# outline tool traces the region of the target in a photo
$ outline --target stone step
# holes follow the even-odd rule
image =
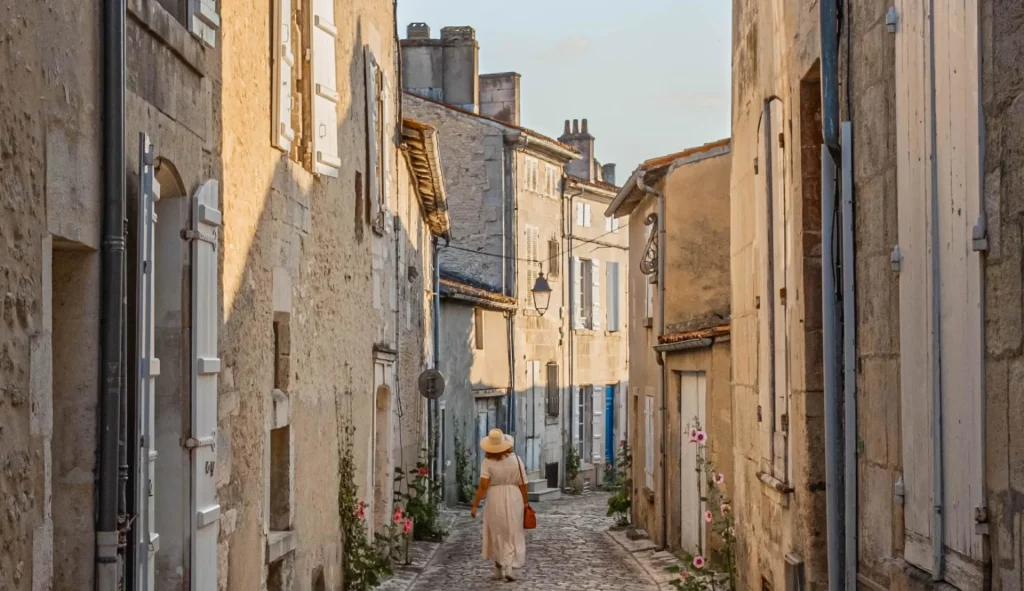
[[[548,487],[548,483],[546,479],[532,479],[527,481],[528,491],[533,492],[542,490],[546,490]]]
[[[535,491],[531,491],[528,493],[528,497],[531,502],[537,502],[552,501],[560,499],[562,494],[560,490],[555,488],[547,488]]]

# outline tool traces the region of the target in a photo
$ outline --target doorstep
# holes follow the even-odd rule
[[[658,551],[655,543],[648,538],[631,539],[629,535],[630,528],[625,529],[612,529],[606,533],[610,537],[632,556],[641,567],[654,581],[658,586],[659,591],[664,591],[674,589],[670,582],[679,576],[666,570],[671,566],[679,565],[679,558],[667,551]]]

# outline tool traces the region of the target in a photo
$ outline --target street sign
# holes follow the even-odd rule
[[[441,397],[445,389],[445,381],[443,376],[437,369],[428,369],[421,373],[418,380],[418,386],[420,394],[426,398],[431,400],[435,400]]]

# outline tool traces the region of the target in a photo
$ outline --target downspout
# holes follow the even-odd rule
[[[839,132],[839,70],[837,0],[820,0],[819,23],[821,52],[822,122],[822,243],[823,368],[825,409],[826,503],[827,540],[827,556],[829,589],[842,590],[846,581],[843,540],[845,527],[843,506],[844,488],[843,457],[840,452],[840,442],[843,438],[838,368],[841,354],[838,333],[841,328],[838,310],[835,270],[835,235],[837,161],[841,152]]]
[[[562,486],[564,490],[569,484],[565,480],[565,468],[568,458],[568,451],[574,443],[572,436],[572,428],[573,412],[578,410],[572,406],[572,394],[575,388],[574,378],[575,342],[575,321],[577,311],[573,303],[576,270],[573,264],[574,240],[573,228],[574,212],[574,199],[582,195],[585,191],[581,188],[578,193],[568,194],[566,190],[568,183],[568,176],[563,173],[561,190],[563,206],[568,208],[568,215],[563,215],[564,224],[563,229],[567,244],[566,258],[569,262],[568,273],[564,276],[569,278],[570,287],[568,307],[569,311],[568,342],[568,357],[566,361],[568,375],[569,393],[566,403],[569,412],[563,413],[563,418],[568,418],[570,422],[563,426],[563,439],[564,443],[562,447]]]
[[[933,152],[931,160],[931,210],[930,214],[932,261],[932,352],[933,356],[932,377],[932,389],[933,505],[932,544],[933,558],[932,581],[943,581],[944,555],[944,478],[943,467],[942,374],[941,352],[942,348],[941,321],[941,281],[939,224],[938,169]],[[936,88],[935,23],[934,17],[929,19],[930,55],[930,89],[931,117],[930,125],[931,145],[934,152],[937,144]],[[935,0],[929,0],[929,14],[934,16]]]
[[[658,249],[657,260],[658,310],[657,333],[659,337],[664,336],[665,328],[665,260],[667,253],[666,245],[665,214],[666,207],[664,192],[648,186],[644,183],[645,171],[640,171],[637,175],[636,185],[639,190],[656,197],[658,205]],[[661,369],[659,385],[661,401],[662,427],[661,449],[662,459],[662,547],[668,547],[667,529],[668,525],[667,509],[668,472],[667,451],[665,447],[665,442],[668,426],[668,402],[667,398],[668,382],[668,369],[666,365],[663,352],[655,350],[657,362]]]
[[[438,238],[435,234],[432,239],[433,251],[433,329],[432,333],[433,359],[433,369],[440,371],[440,343],[441,321],[440,294],[440,266],[439,255],[440,251]],[[437,425],[439,420],[438,401],[432,399],[428,404],[428,431],[435,460],[433,464],[435,480],[443,470],[443,463],[444,459],[439,456],[439,450],[438,439],[441,426]]]
[[[847,589],[857,589],[858,559],[858,460],[857,393],[856,370],[857,366],[855,292],[853,170],[853,125],[848,121],[842,124],[841,146],[842,178],[841,182],[842,214],[843,336],[843,380],[845,417],[843,431],[845,440],[844,449],[844,502],[845,572]]]
[[[518,202],[516,197],[517,177],[515,165],[515,155],[517,150],[527,144],[528,140],[526,134],[521,134],[508,143],[512,146],[512,150],[504,150],[502,182],[502,192],[506,202],[506,210],[509,217],[507,225],[511,240],[511,256],[506,256],[504,268],[508,274],[504,282],[507,295],[518,298],[517,280],[518,234]],[[509,328],[510,350],[509,381],[510,385],[509,396],[508,421],[511,432],[516,433],[516,404],[515,375],[516,377],[514,348],[516,310],[510,316]]]
[[[124,69],[125,57],[125,0],[103,0],[103,89],[102,148],[104,201],[103,208],[103,233],[101,371],[99,410],[98,502],[96,524],[95,590],[100,591],[115,591],[119,585],[119,534],[118,530],[119,450],[122,375],[124,366],[123,347],[125,276],[125,179]]]

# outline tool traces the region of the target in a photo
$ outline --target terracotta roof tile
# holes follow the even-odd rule
[[[665,166],[669,165],[677,160],[711,150],[715,148],[726,146],[730,143],[730,139],[726,138],[721,140],[705,144],[701,146],[695,147],[679,152],[647,160],[639,166],[639,170],[648,171]]]
[[[670,334],[660,336],[658,340],[660,344],[669,344],[692,340],[708,338],[713,338],[726,335],[731,332],[731,324],[718,325],[718,326],[689,331]]]

